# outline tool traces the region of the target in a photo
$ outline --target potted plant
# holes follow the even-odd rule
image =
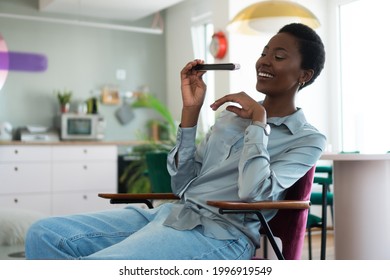
[[[69,112],[70,102],[73,93],[71,92],[73,91],[64,90],[63,92],[59,91],[55,92],[57,96],[60,105],[60,109],[61,113],[65,113]]]
[[[147,93],[142,93],[137,95],[137,98],[135,102],[130,105],[134,108],[149,108],[154,110],[158,112],[163,118],[166,124],[165,126],[161,121],[159,126],[164,126],[166,130],[167,139],[164,139],[164,142],[169,142],[174,143],[176,136],[176,126],[173,118],[168,108],[158,99],[152,95]]]
[[[136,101],[129,106],[136,108],[147,108],[155,110],[163,117],[165,125],[163,124],[165,131],[165,136],[163,141],[157,141],[149,137],[145,137],[146,143],[141,145],[135,146],[129,156],[135,159],[124,169],[119,179],[120,183],[125,184],[127,188],[127,193],[147,193],[153,191],[151,181],[148,175],[147,155],[153,153],[159,154],[163,153],[167,154],[174,145],[176,138],[176,128],[174,120],[168,108],[158,99],[150,94],[142,93],[137,95]],[[165,162],[161,169],[166,167]]]

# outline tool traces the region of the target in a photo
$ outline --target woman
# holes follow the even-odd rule
[[[320,73],[324,65],[325,53],[321,40],[313,30],[302,24],[291,24],[282,28],[269,42],[256,63],[257,84],[255,89],[267,95],[262,102],[257,102],[243,92],[227,95],[215,101],[211,106],[214,111],[227,102],[234,102],[240,106],[229,105],[218,119],[199,147],[195,147],[196,126],[206,92],[206,86],[202,79],[204,72],[194,70],[195,66],[204,62],[197,59],[188,63],[181,71],[181,88],[183,104],[181,122],[177,136],[177,144],[168,155],[168,169],[172,178],[172,190],[181,197],[180,203],[167,203],[149,211],[131,206],[124,209],[87,214],[45,219],[32,226],[27,236],[26,257],[32,259],[250,259],[259,245],[258,222],[250,215],[220,215],[216,209],[206,204],[206,200],[239,200],[250,201],[283,199],[286,190],[317,162],[325,146],[325,137],[306,121],[302,110],[295,106],[295,96],[299,90],[313,82]],[[268,211],[265,216],[269,220],[275,215],[275,211]]]

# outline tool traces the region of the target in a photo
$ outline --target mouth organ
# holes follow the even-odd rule
[[[194,67],[195,70],[201,71],[220,70],[236,70],[240,69],[240,64],[232,63],[223,63],[219,64],[199,64]]]

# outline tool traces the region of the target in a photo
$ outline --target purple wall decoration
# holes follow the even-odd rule
[[[17,71],[40,72],[47,70],[47,57],[41,54],[29,53],[9,51],[8,50],[6,43],[3,37],[0,32],[0,90],[4,84],[8,74],[8,71]]]

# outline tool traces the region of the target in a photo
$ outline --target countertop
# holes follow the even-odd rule
[[[147,142],[143,141],[139,141],[133,140],[135,141],[59,141],[35,142],[13,141],[0,141],[0,146],[4,146],[9,145],[16,146],[20,145],[21,146],[45,146],[49,145],[51,146],[56,145],[60,146],[67,145],[105,145],[126,146],[134,146],[144,144]]]
[[[321,156],[320,160],[326,160],[347,161],[354,161],[373,160],[390,160],[390,153],[377,154],[353,153],[325,153]]]

